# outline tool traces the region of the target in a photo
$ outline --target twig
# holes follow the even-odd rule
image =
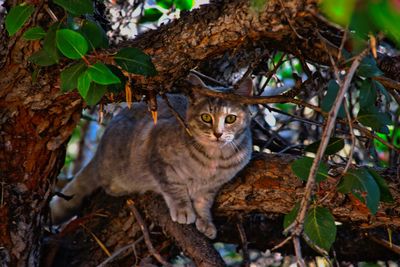
[[[88,228],[83,224],[80,224],[81,227],[85,229],[88,233],[90,233],[92,237],[93,237],[96,242],[109,258],[111,255],[111,254],[107,248],[95,234]]]
[[[272,248],[271,251],[273,251],[277,250],[287,244],[292,238],[292,236],[288,236],[287,238]]]
[[[305,261],[304,260],[302,256],[300,241],[299,236],[294,236],[293,239],[293,243],[296,257],[297,265],[297,266],[302,267],[306,267]]]
[[[184,127],[188,135],[191,137],[193,136],[191,132],[183,118],[180,115],[172,106],[170,103],[168,98],[167,95],[163,94],[162,97],[163,99],[166,103],[168,107],[173,114],[182,126],[183,127]]]
[[[199,86],[195,86],[188,84],[186,85],[190,86],[198,93],[204,95],[228,100],[245,104],[260,104],[283,103],[292,103],[297,105],[306,107],[316,111],[320,113],[326,114],[320,107],[310,104],[302,100],[283,96],[280,95],[276,96],[253,96],[251,97],[247,96],[243,96],[232,93],[215,91]]]
[[[128,249],[130,248],[134,248],[136,244],[143,240],[143,235],[136,240],[130,244],[127,245],[121,248],[120,248],[111,255],[105,260],[98,265],[96,266],[99,267],[103,267],[107,264],[111,262],[123,252]]]
[[[242,244],[243,258],[242,266],[247,267],[251,266],[250,265],[250,260],[248,248],[248,242],[246,234],[244,229],[243,226],[242,218],[240,218],[238,223],[236,225],[239,233],[240,239]]]
[[[201,78],[205,79],[211,82],[219,85],[225,87],[227,87],[227,85],[213,78],[206,75],[195,70],[191,70],[190,72],[195,74]]]
[[[155,249],[151,242],[149,232],[147,227],[143,219],[138,211],[134,205],[134,204],[133,200],[129,199],[127,201],[128,208],[131,210],[135,217],[142,231],[145,243],[150,253],[159,263],[163,264],[163,266],[172,267],[172,265],[165,260]]]
[[[267,78],[265,82],[262,86],[260,90],[260,94],[262,94],[262,93],[272,77],[276,72],[278,68],[282,65],[283,61],[283,60],[286,55],[287,54],[283,53],[279,60],[272,70],[270,71],[269,72]]]
[[[294,237],[293,241],[295,246],[296,253],[298,259],[298,263],[301,264],[301,254],[300,247],[296,248],[299,244],[299,237],[302,232],[305,218],[311,198],[312,193],[315,183],[315,179],[316,173],[330,139],[331,134],[334,128],[337,115],[345,94],[350,85],[352,78],[358,67],[361,61],[368,52],[370,50],[366,49],[358,55],[353,62],[338,93],[336,98],[328,115],[327,121],[322,134],[320,145],[312,164],[305,189],[305,192],[301,201],[299,212],[295,220],[285,231],[286,232],[290,231]]]
[[[348,122],[349,129],[351,140],[351,145],[349,154],[347,162],[345,167],[343,171],[341,176],[344,176],[347,172],[352,162],[355,145],[356,140],[355,135],[353,129],[351,115],[346,101],[344,101],[344,108]]]
[[[286,9],[282,1],[283,0],[279,0],[280,3],[283,10],[283,13],[285,17],[288,22],[289,26],[293,31],[299,39],[304,40],[306,39],[298,33],[294,27],[291,20],[288,16],[286,12]]]

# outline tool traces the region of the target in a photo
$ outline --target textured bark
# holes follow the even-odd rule
[[[283,215],[290,211],[303,194],[304,184],[292,172],[290,164],[296,157],[288,155],[257,154],[249,165],[230,183],[221,190],[216,200],[213,211],[218,228],[218,235],[216,241],[221,241],[241,244],[236,224],[241,223],[245,230],[250,247],[262,250],[271,249],[286,238],[282,234]],[[398,259],[399,255],[394,252],[400,244],[399,234],[400,230],[400,208],[398,204],[400,200],[399,180],[394,172],[387,171],[380,174],[387,180],[391,192],[395,200],[394,204],[381,204],[377,216],[372,216],[363,204],[350,197],[335,192],[337,181],[333,177],[321,183],[316,193],[321,198],[327,196],[321,204],[330,209],[337,221],[343,223],[338,228],[337,239],[333,246],[338,260],[357,261]],[[68,228],[67,234],[63,233],[67,237],[61,240],[62,248],[52,265],[63,267],[62,262],[72,263],[75,258],[86,259],[83,263],[67,266],[95,266],[107,258],[97,243],[93,242],[93,237],[78,226],[81,222],[104,243],[111,253],[139,238],[140,232],[125,202],[125,198],[111,198],[100,192],[91,197],[92,201],[90,205],[86,205],[82,214],[88,214]],[[154,245],[168,257],[174,255],[169,248],[174,244],[179,246],[187,256],[193,259],[198,266],[220,266],[219,262],[211,262],[219,258],[215,254],[210,252],[210,246],[196,230],[194,226],[180,225],[171,221],[166,205],[160,196],[150,193],[143,196],[133,197],[145,213],[148,225],[154,224],[161,227],[164,236],[157,234],[157,228],[153,228],[151,237]],[[115,266],[123,263],[132,262],[131,251],[127,251],[114,261]],[[144,258],[147,254],[147,249],[143,245],[136,248],[137,255]],[[277,250],[284,253],[293,253],[291,243]],[[317,255],[303,242],[304,255]],[[388,228],[392,231],[391,238],[395,249],[389,249],[388,244]],[[79,244],[79,254],[73,253],[77,248],[71,248],[72,244]],[[332,172],[341,166],[330,166]],[[103,214],[100,218],[97,214]]]

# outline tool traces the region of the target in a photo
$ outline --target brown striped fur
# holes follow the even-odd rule
[[[189,136],[163,101],[159,100],[158,121],[155,126],[145,103],[135,103],[132,109],[125,109],[111,121],[105,132],[94,157],[86,167],[79,172],[73,180],[63,189],[62,194],[74,196],[70,201],[55,196],[51,202],[53,223],[63,222],[73,214],[80,205],[83,198],[99,187],[103,187],[108,194],[118,196],[139,192],[154,191],[162,194],[168,206],[172,220],[185,224],[196,223],[196,228],[210,238],[215,238],[216,232],[210,211],[215,196],[220,187],[235,176],[249,161],[252,150],[252,141],[249,127],[250,115],[247,107],[230,101],[196,95],[192,101],[181,95],[168,95],[170,101],[175,110],[184,117],[193,136]],[[250,78],[238,89],[238,93],[248,94],[253,90]],[[189,79],[192,84],[205,86],[197,76],[190,74]],[[206,123],[200,118],[203,113],[211,114],[213,123]],[[229,124],[224,121],[228,114],[236,115],[236,122]]]

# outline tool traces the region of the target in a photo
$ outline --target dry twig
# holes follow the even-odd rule
[[[160,263],[167,267],[172,267],[172,265],[165,260],[156,250],[152,244],[149,233],[148,229],[143,219],[138,211],[134,205],[134,202],[130,199],[128,199],[127,202],[128,208],[131,210],[135,217],[142,231],[145,243],[151,255]]]

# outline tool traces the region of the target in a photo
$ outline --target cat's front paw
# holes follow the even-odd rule
[[[215,238],[217,234],[217,230],[215,226],[211,221],[207,221],[201,218],[197,218],[196,223],[196,228],[210,239],[215,239]]]
[[[181,208],[171,209],[170,211],[171,217],[174,222],[177,222],[181,224],[190,224],[195,222],[196,220],[196,215],[192,207],[190,206],[185,206]]]

